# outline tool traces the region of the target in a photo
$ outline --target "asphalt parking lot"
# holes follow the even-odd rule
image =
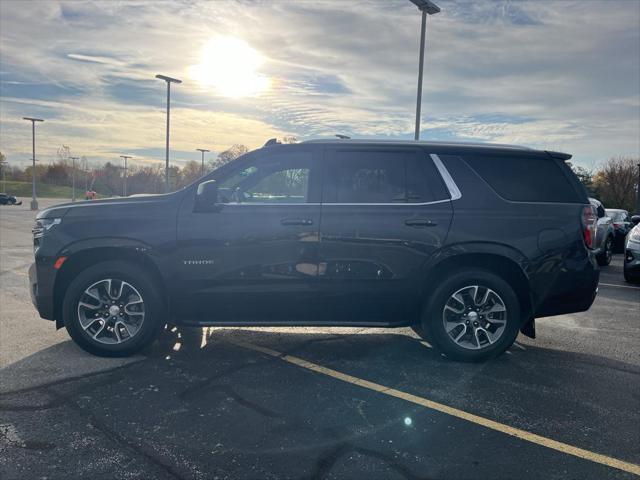
[[[53,323],[39,319],[29,299],[26,271],[32,259],[31,230],[34,214],[25,206],[0,208],[0,479],[49,478],[81,478],[276,479],[285,478],[423,479],[630,478],[640,474],[640,288],[623,282],[621,256],[602,271],[599,296],[589,312],[537,320],[537,340],[520,337],[508,353],[485,364],[474,365],[448,362],[407,330],[285,328],[168,330],[157,344],[136,358],[115,360],[92,357],[73,345],[64,329],[56,332]],[[41,207],[54,203],[44,199]]]

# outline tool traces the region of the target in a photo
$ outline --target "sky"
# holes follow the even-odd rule
[[[25,165],[31,159],[31,130],[23,115],[46,119],[37,128],[38,161],[51,163],[61,145],[69,145],[72,155],[85,156],[92,162],[119,161],[119,154],[133,155],[133,164],[164,163],[166,86],[154,76],[159,73],[184,80],[171,91],[171,159],[178,164],[201,158],[195,148],[210,148],[209,159],[237,142],[256,149],[270,138],[292,135],[301,140],[344,134],[357,138],[413,139],[421,14],[409,0],[349,1],[298,0],[164,1],[0,0],[0,148],[11,165]],[[571,153],[577,163],[591,169],[614,155],[640,157],[640,0],[587,0],[487,1],[439,1],[442,13],[428,17],[421,140],[490,142],[516,144]]]

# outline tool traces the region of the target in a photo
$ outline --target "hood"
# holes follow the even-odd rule
[[[36,219],[49,218],[58,218],[63,217],[68,214],[81,216],[97,214],[98,210],[102,211],[115,209],[119,210],[131,207],[153,204],[175,204],[183,194],[184,190],[179,191],[166,194],[141,194],[124,197],[117,197],[94,200],[85,200],[81,201],[64,203],[52,206],[38,213]]]

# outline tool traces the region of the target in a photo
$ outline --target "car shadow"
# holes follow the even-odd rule
[[[451,362],[405,330],[355,330],[222,328],[202,329],[167,327],[155,344],[133,359],[96,359],[67,342],[45,349],[4,370],[2,374],[29,376],[33,369],[48,362],[52,373],[82,362],[92,366],[77,376],[57,379],[45,384],[6,391],[1,396],[0,411],[9,424],[19,427],[28,421],[31,436],[50,448],[80,435],[89,446],[96,442],[117,450],[130,449],[147,459],[139,464],[141,478],[162,477],[154,468],[167,469],[184,478],[193,476],[184,472],[197,467],[204,473],[234,466],[230,478],[305,477],[349,476],[370,468],[387,473],[378,478],[432,478],[468,475],[466,463],[448,456],[453,451],[475,465],[479,476],[515,478],[522,462],[506,465],[504,471],[482,470],[482,461],[492,468],[505,460],[499,452],[514,440],[417,405],[287,362],[287,355],[345,374],[597,452],[637,461],[638,388],[639,369],[632,365],[587,354],[546,349],[518,342],[504,355],[481,364]],[[56,461],[66,461],[64,455],[87,455],[89,465],[93,455],[107,455],[76,443],[69,453],[58,449]],[[47,468],[47,456],[40,452],[29,472]],[[478,442],[488,442],[481,456],[474,449]],[[533,455],[520,444],[514,455]],[[567,469],[575,461],[563,457]],[[270,350],[268,355],[254,347]],[[407,453],[399,458],[396,451]]]

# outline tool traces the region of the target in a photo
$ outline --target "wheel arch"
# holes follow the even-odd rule
[[[425,285],[424,298],[428,300],[428,294],[448,273],[468,268],[478,268],[489,271],[505,279],[513,288],[520,304],[522,322],[521,329],[522,333],[533,338],[535,337],[533,301],[530,285],[530,281],[526,271],[527,262],[525,257],[517,251],[505,246],[489,244],[465,244],[456,246],[441,253],[436,260],[429,265]]]
[[[88,267],[104,261],[117,260],[129,262],[138,266],[157,284],[163,298],[168,298],[165,281],[158,267],[147,252],[145,247],[133,244],[124,246],[91,245],[84,248],[75,248],[73,252],[63,252],[61,256],[67,256],[67,259],[57,273],[53,291],[54,315],[56,322],[56,329],[64,326],[63,321],[62,308],[64,297],[67,287],[76,275]]]

